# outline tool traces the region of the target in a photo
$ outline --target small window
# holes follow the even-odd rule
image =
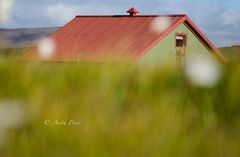
[[[187,47],[187,34],[176,34],[176,47],[178,48],[182,48]]]

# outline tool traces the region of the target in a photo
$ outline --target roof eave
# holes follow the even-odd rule
[[[191,28],[193,32],[194,30],[194,32],[202,41],[205,46],[207,46],[207,47],[213,55],[214,55],[221,61],[225,63],[227,62],[225,58],[221,53],[214,45],[204,34],[194,23],[186,14],[186,19],[185,23],[190,27],[190,30]]]

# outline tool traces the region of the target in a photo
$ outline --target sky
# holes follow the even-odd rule
[[[126,10],[134,6],[140,11],[140,14],[187,14],[215,45],[219,47],[225,46],[240,45],[240,0],[230,0],[226,1],[222,0],[117,0],[45,0],[0,0],[0,28],[11,28],[34,27],[56,27],[62,26],[77,15],[82,15],[92,14],[97,15],[102,14],[119,15],[126,14]]]

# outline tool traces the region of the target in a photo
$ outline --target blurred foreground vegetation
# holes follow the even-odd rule
[[[5,102],[19,104],[25,111],[26,118],[21,126],[8,128],[4,137],[0,138],[3,143],[0,147],[0,157],[107,157],[175,157],[191,157],[196,156],[203,157],[240,157],[240,80],[239,65],[233,63],[224,69],[224,76],[216,87],[209,89],[202,88],[191,85],[181,70],[169,67],[161,68],[147,68],[142,66],[110,63],[48,63],[20,62],[12,60],[2,60],[0,64],[0,106]],[[0,136],[2,132],[0,123]]]

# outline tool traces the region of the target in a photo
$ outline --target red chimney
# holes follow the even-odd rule
[[[133,7],[126,12],[130,14],[130,16],[138,16],[136,15],[140,12],[135,8]]]

